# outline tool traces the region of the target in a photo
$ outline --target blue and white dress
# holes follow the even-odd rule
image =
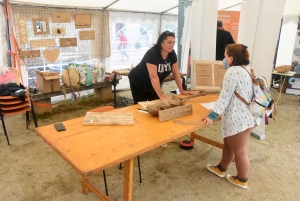
[[[213,110],[216,114],[222,114],[222,125],[221,132],[222,138],[228,137],[234,135],[247,129],[254,126],[256,123],[256,119],[251,113],[248,106],[239,99],[238,99],[234,93],[234,90],[248,102],[251,100],[253,95],[252,80],[247,71],[240,66],[231,66],[227,71],[224,76],[222,85],[222,89],[219,97]],[[250,72],[249,67],[246,67],[249,72]]]

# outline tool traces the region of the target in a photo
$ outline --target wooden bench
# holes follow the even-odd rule
[[[35,111],[37,114],[41,114],[47,112],[52,112],[51,98],[56,96],[63,95],[65,94],[61,91],[55,91],[57,92],[44,93],[40,92],[36,94],[31,94],[31,99],[32,99]],[[114,83],[118,83],[118,80],[117,80],[110,82],[102,82],[90,85],[91,86],[87,86],[81,85],[80,88],[80,92],[83,91],[87,90],[94,89],[94,96],[102,101],[111,101],[113,100],[112,93],[112,87]],[[72,89],[70,88],[66,88],[66,94],[68,94],[72,93]],[[77,94],[77,89],[73,87],[75,94]]]

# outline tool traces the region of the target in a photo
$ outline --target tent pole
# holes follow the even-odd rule
[[[11,52],[10,35],[9,26],[9,22],[7,18],[6,19],[6,37],[8,52]],[[11,56],[10,54],[7,54],[7,62],[9,67],[12,67]],[[7,13],[8,13],[8,10],[6,6],[5,8]],[[9,0],[5,0],[4,3],[5,3]]]
[[[162,20],[162,12],[160,15],[159,27],[159,31],[158,36],[161,34],[161,30]]]

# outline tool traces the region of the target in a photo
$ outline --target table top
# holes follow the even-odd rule
[[[274,70],[272,73],[273,74],[281,75],[288,76],[293,76],[297,73],[292,71],[291,71],[284,73],[280,73]]]
[[[53,124],[35,128],[36,133],[52,148],[76,170],[80,174],[84,176],[88,176],[107,168],[139,155],[190,133],[204,127],[204,123],[200,120],[209,114],[207,113],[211,112],[199,104],[215,101],[219,95],[207,95],[187,100],[184,104],[192,104],[193,114],[164,122],[159,122],[158,117],[154,117],[146,113],[138,112],[139,105],[135,105],[113,110],[116,112],[132,112],[134,116],[134,125],[122,126],[90,126],[82,125],[83,117],[78,118],[62,122],[66,128],[66,131],[57,132]],[[186,124],[177,122],[198,122],[199,123]]]

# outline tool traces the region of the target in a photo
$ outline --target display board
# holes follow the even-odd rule
[[[288,79],[286,91],[287,95],[288,94],[300,95],[300,16],[299,19],[297,29],[295,32],[296,36],[295,40],[295,44],[293,52],[292,61],[292,71],[295,71],[296,73],[293,77],[289,77],[285,78]]]
[[[229,31],[231,34],[235,42],[237,42],[238,36],[239,21],[240,17],[240,12],[238,11],[218,11],[218,17],[217,19],[222,21],[223,22],[223,26],[224,30]]]
[[[221,91],[221,87],[224,75],[226,73],[226,69],[224,69],[222,62],[223,61],[219,61],[199,60],[195,60],[193,64],[194,88],[194,90],[208,90]]]

